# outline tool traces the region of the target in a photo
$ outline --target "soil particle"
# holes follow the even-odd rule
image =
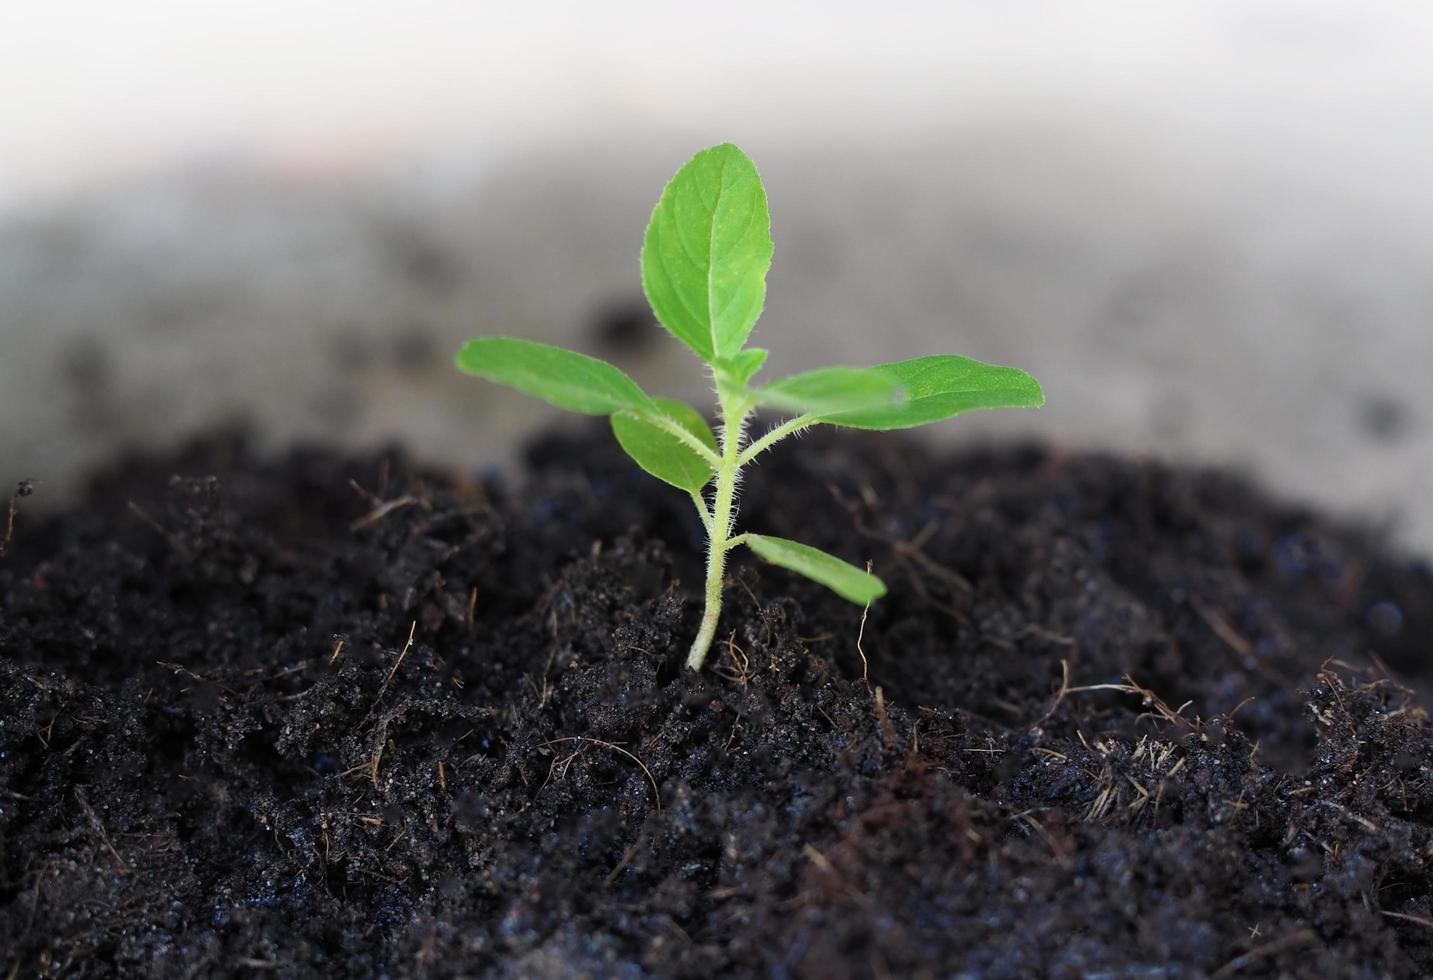
[[[23,522],[0,569],[0,976],[973,977],[1426,976],[1433,966],[1433,731],[1421,706],[1433,633],[1433,570],[1392,555],[1368,536],[1263,498],[1240,480],[1134,460],[1020,448],[935,455],[899,439],[820,435],[762,464],[745,484],[743,524],[873,562],[892,589],[868,614],[787,573],[743,559],[732,568],[721,638],[703,675],[680,669],[696,621],[702,533],[688,502],[628,466],[597,428],[534,443],[523,483],[418,471],[397,454],[353,459],[313,450],[257,459],[239,438],[214,437],[167,457],[129,457],[97,477],[90,499],[66,513]]]

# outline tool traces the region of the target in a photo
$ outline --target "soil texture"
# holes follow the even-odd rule
[[[1433,729],[1421,705],[1433,664],[1433,568],[1390,553],[1375,536],[1266,499],[1240,479],[1128,459],[1021,447],[941,455],[899,438],[824,433],[774,452],[746,480],[741,524],[872,562],[892,591],[867,612],[747,555],[732,567],[720,640],[703,675],[680,667],[696,622],[703,534],[688,499],[631,468],[599,427],[535,442],[523,478],[423,472],[397,453],[358,459],[314,450],[261,459],[238,437],[210,437],[172,456],[128,458],[98,476],[81,506],[41,519],[22,497],[0,573],[0,976],[523,977],[1408,977],[1433,975]]]

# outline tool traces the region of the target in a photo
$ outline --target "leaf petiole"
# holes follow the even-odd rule
[[[746,466],[758,456],[784,438],[820,423],[820,419],[808,413],[793,418],[775,427],[762,437],[752,442],[738,458],[737,466]]]
[[[641,417],[652,424],[658,426],[684,443],[715,469],[721,464],[721,457],[713,451],[695,435],[675,420],[663,414],[644,412]]]
[[[693,490],[690,495],[702,521],[703,526],[710,536],[712,522],[712,517],[705,500],[700,492]]]

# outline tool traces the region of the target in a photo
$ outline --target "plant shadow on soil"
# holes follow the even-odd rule
[[[802,539],[875,567],[892,589],[867,615],[809,583],[743,556],[731,571],[721,637],[704,675],[680,669],[697,617],[702,533],[687,499],[634,470],[596,427],[534,442],[523,482],[416,471],[397,454],[355,459],[312,450],[261,460],[236,436],[209,437],[171,456],[127,458],[99,476],[84,504],[47,519],[20,516],[0,582],[0,975],[658,977],[1415,976],[1433,972],[1433,730],[1418,703],[1432,673],[1433,571],[1388,553],[1374,537],[1267,500],[1238,479],[1110,456],[1066,455],[1034,447],[938,454],[899,438],[819,434],[752,471],[743,497],[742,526]]]

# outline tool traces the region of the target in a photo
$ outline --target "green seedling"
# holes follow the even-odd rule
[[[1025,372],[953,355],[926,356],[867,368],[828,367],[754,385],[769,352],[745,345],[763,308],[773,249],[766,193],[753,162],[732,143],[699,151],[668,183],[647,226],[641,257],[642,285],[658,321],[708,365],[716,393],[719,438],[700,411],[679,401],[649,395],[617,367],[582,354],[522,339],[491,336],[467,341],[456,357],[462,371],[504,384],[574,412],[609,416],[618,443],[644,471],[689,494],[709,537],[703,616],[686,664],[699,671],[717,633],[727,554],[743,544],[767,561],[811,578],[853,603],[866,605],[885,593],[885,585],[871,573],[810,546],[773,536],[736,531],[737,491],[742,469],[783,439],[818,424],[869,430],[903,429],[943,420],[973,409],[1040,406],[1045,398],[1037,381]],[[787,418],[754,440],[746,440],[746,425],[759,407],[776,411]]]

